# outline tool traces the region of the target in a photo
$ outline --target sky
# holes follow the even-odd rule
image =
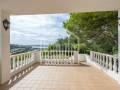
[[[10,28],[10,42],[11,44],[28,45],[40,45],[41,42],[45,42],[49,44],[50,43],[55,41],[60,38],[64,38],[68,37],[68,35],[66,31],[63,27],[63,22],[67,20],[68,18],[69,20],[69,14],[65,13],[66,14],[48,14],[32,15],[28,15],[12,16],[10,18],[11,25]]]

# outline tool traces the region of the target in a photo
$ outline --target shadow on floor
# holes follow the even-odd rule
[[[91,66],[85,63],[87,62],[83,61],[79,61],[81,62],[78,64],[55,64],[57,65],[51,64],[47,65],[43,64],[40,66],[55,66],[60,67],[58,66],[62,67],[61,66],[65,67],[69,67],[67,66],[71,67],[75,66],[73,67],[89,67]]]
[[[16,84],[27,75],[33,70],[41,64],[38,63],[36,64],[35,64],[28,68],[17,74],[13,77],[12,77],[10,81],[2,85],[0,85],[0,90],[8,90],[13,86]],[[85,63],[87,62],[81,61],[80,64],[76,64],[70,65],[71,64],[67,65],[46,65],[44,64],[40,66],[53,66],[60,67],[58,66],[62,67],[60,66],[67,67],[74,67],[72,66],[77,67],[89,67],[91,66]],[[23,72],[24,72],[24,73],[23,74]]]
[[[37,63],[33,65],[28,68],[27,68],[21,72],[15,75],[15,76],[10,79],[10,81],[4,84],[0,85],[0,90],[8,90],[22,79],[27,75],[38,66],[39,66],[39,63]],[[23,72],[24,72],[24,73],[23,74]]]

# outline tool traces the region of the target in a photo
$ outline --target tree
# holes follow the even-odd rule
[[[87,48],[86,50],[91,50],[98,51],[106,53],[108,53],[112,54],[117,52],[118,42],[118,21],[117,23],[118,12],[116,11],[110,11],[108,12],[100,12],[84,13],[72,13],[70,14],[70,18],[66,21],[64,23],[64,29],[65,27],[68,31],[72,32],[79,37],[80,41],[80,43],[85,44]],[[72,35],[71,38],[73,38]]]

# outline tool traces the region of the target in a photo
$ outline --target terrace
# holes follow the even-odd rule
[[[14,90],[61,90],[81,90],[79,89],[86,90],[102,90],[100,89],[107,90],[105,89],[114,90],[119,90],[120,88],[120,86],[117,81],[119,81],[118,58],[111,55],[91,51],[90,56],[86,54],[81,54],[75,53],[78,51],[69,51],[65,50],[67,51],[49,51],[50,52],[42,51],[36,51],[25,53],[13,55],[11,57],[11,74],[9,82],[5,83],[4,85],[0,86],[1,90],[9,90],[7,89]],[[68,52],[72,54],[67,55]],[[52,54],[50,54],[54,52],[56,53]],[[63,54],[65,55],[60,55]]]
[[[78,50],[69,49],[61,50],[62,49],[57,50],[53,50],[45,51],[47,50],[33,51],[29,52],[20,54],[10,55],[10,49],[9,47],[10,37],[9,23],[10,15],[21,15],[28,14],[49,13],[71,12],[85,12],[106,11],[117,10],[118,12],[118,31],[120,34],[120,1],[118,0],[99,0],[101,1],[95,0],[90,0],[92,1],[86,0],[76,0],[76,2],[67,0],[66,1],[54,0],[54,5],[50,0],[46,1],[38,0],[37,3],[32,0],[27,0],[23,2],[22,0],[3,0],[5,1],[0,1],[0,90],[102,90],[107,90],[105,89],[112,90],[120,90],[120,57],[120,38],[118,34],[119,41],[118,39],[119,44],[118,51],[118,57],[111,55],[93,51],[90,51],[90,54],[82,54],[78,52]],[[28,3],[29,1],[29,3],[26,8],[26,4]],[[3,23],[3,21],[7,21],[8,22]]]

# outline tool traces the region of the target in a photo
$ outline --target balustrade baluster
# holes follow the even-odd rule
[[[61,50],[61,55],[63,61],[64,59],[63,54],[63,50]]]
[[[30,53],[28,53],[28,62],[30,63],[31,62],[30,57]]]
[[[17,68],[19,68],[19,56],[17,56]]]
[[[41,59],[43,62],[43,49],[41,52]]]
[[[98,65],[100,62],[100,52],[98,55]]]
[[[27,64],[29,64],[29,53],[27,53]]]
[[[93,60],[95,63],[95,53],[93,51]]]
[[[104,55],[102,54],[101,53],[102,57],[101,62],[101,67],[103,65]]]
[[[95,54],[95,59],[94,59],[96,63],[96,52]]]
[[[96,53],[96,64],[98,60],[97,56],[98,58],[98,53]]]
[[[101,53],[100,55],[99,65],[100,64],[101,66],[102,57]]]
[[[99,66],[100,64],[101,66],[102,59],[102,55],[100,54]]]
[[[106,56],[106,59],[105,68],[108,69],[108,64],[109,66],[108,61],[108,56]]]
[[[106,68],[107,56],[105,54],[105,62],[104,67]]]
[[[111,57],[111,59],[112,65],[111,70],[114,70],[114,64],[115,62],[113,57]]]
[[[95,52],[91,51],[91,56],[92,54],[91,59],[93,62],[94,60],[94,53]]]
[[[113,58],[109,57],[109,69],[112,70],[112,59]]]
[[[25,54],[25,64],[27,64],[27,54],[25,52],[24,56]]]
[[[51,51],[48,51],[48,61],[49,59],[49,52]]]
[[[97,53],[97,62],[99,65],[99,53]]]
[[[25,54],[26,56],[26,66],[28,63],[28,58],[27,54]]]
[[[33,60],[33,53],[30,53],[30,62],[34,61]]]
[[[13,70],[17,69],[16,68],[15,56],[11,57],[13,58]]]
[[[57,47],[56,50],[56,66],[58,63],[58,56]]]
[[[94,57],[95,55],[94,60],[96,63],[96,53],[94,53]]]
[[[20,56],[21,60],[21,67],[23,67],[23,59],[22,55],[23,57],[22,53]]]
[[[25,58],[25,54],[23,54],[23,59],[24,65],[26,65]]]
[[[11,60],[10,65],[11,63],[10,68],[12,71],[13,69],[13,58],[9,59]]]
[[[32,61],[31,57],[31,53],[29,53],[29,63],[33,62]]]
[[[42,65],[42,51],[40,49],[40,54],[39,52],[40,58],[40,62]]]
[[[28,52],[28,58],[29,64],[31,61],[30,52],[29,54]]]
[[[45,58],[47,61],[47,51],[45,49]]]
[[[100,61],[100,54],[98,52],[98,63],[97,61],[98,65]]]
[[[90,57],[91,61],[94,61],[94,53],[95,52],[91,51],[90,55],[91,59]]]
[[[105,59],[105,55],[103,55],[102,65],[104,69]]]

